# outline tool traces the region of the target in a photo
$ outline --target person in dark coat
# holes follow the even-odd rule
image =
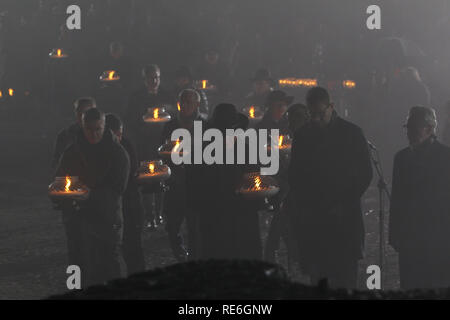
[[[361,129],[357,126],[339,117],[335,111],[327,91],[319,86],[308,90],[306,101],[311,117],[311,123],[303,127],[295,133],[292,149],[292,156],[289,169],[290,198],[295,200],[295,211],[292,216],[297,234],[300,264],[303,270],[310,275],[313,282],[326,277],[331,287],[351,288],[356,286],[357,262],[362,256],[362,250],[364,242],[364,230],[360,199],[370,184],[372,177],[372,169],[367,142]]]
[[[164,209],[166,220],[166,228],[169,238],[169,242],[173,253],[176,259],[181,262],[187,259],[195,259],[197,255],[196,244],[196,231],[196,218],[195,213],[188,207],[186,172],[188,165],[184,164],[176,165],[169,160],[172,174],[168,182],[169,189],[164,198]],[[197,91],[192,89],[184,89],[180,95],[180,110],[177,117],[173,119],[164,127],[163,134],[163,141],[171,140],[171,135],[174,130],[181,128],[187,129],[194,136],[194,121],[199,121],[205,124],[206,120],[205,116],[199,112],[201,98]],[[183,221],[186,221],[188,236],[187,249],[183,239],[181,229]]]
[[[76,141],[77,137],[82,132],[81,124],[83,115],[88,109],[96,107],[95,101],[91,98],[78,98],[74,104],[74,110],[76,118],[76,122],[59,132],[57,136],[52,159],[52,169],[56,170],[62,155],[66,149]],[[81,230],[82,226],[80,217],[78,213],[74,211],[72,207],[61,206],[62,212],[62,220],[64,227],[66,238],[68,262],[69,265],[81,265],[82,261],[82,253],[80,245],[81,239]]]
[[[70,146],[63,154],[55,176],[78,176],[80,181],[88,187],[90,191],[88,199],[80,202],[74,207],[81,219],[81,224],[83,260],[81,267],[83,287],[104,282],[121,276],[121,246],[123,225],[122,206],[122,195],[126,189],[130,168],[130,164],[128,154],[109,130],[105,130],[105,114],[94,107],[84,113],[82,120],[82,130],[78,135],[75,143]]]
[[[142,245],[142,235],[144,223],[144,210],[142,200],[142,196],[138,185],[136,181],[136,173],[138,169],[138,161],[134,145],[127,137],[123,135],[123,125],[121,119],[117,116],[113,114],[106,114],[106,129],[109,129],[117,138],[128,154],[130,161],[130,172],[126,189],[123,195],[123,242],[122,247],[124,260],[127,267],[127,275],[145,271],[145,260]]]
[[[60,131],[57,136],[54,148],[51,167],[55,169],[59,161],[61,156],[66,148],[74,142],[78,134],[81,130],[81,122],[83,113],[90,108],[96,108],[96,102],[93,98],[87,97],[83,97],[77,99],[74,103],[74,110],[76,121],[68,127]]]
[[[198,259],[262,259],[262,249],[257,208],[252,201],[247,201],[237,194],[236,190],[245,173],[258,170],[249,165],[229,164],[214,164],[206,165],[191,166],[193,170],[188,172],[188,187],[190,204],[198,215]],[[238,114],[234,105],[228,104],[221,104],[216,107],[209,127],[219,129],[225,136],[225,130],[241,127],[241,118]]]
[[[127,126],[130,138],[137,145],[138,157],[139,161],[150,161],[158,158],[157,150],[160,144],[163,125],[159,123],[153,123],[149,124],[144,122],[142,116],[147,113],[147,108],[166,106],[166,110],[173,115],[177,114],[173,108],[174,102],[169,93],[160,88],[160,68],[156,65],[148,65],[143,68],[142,73],[144,86],[132,95],[129,101],[125,123]],[[163,196],[162,193],[155,194],[149,193],[143,195],[144,205],[147,219],[151,228],[154,228],[161,220]]]
[[[400,280],[402,289],[417,289],[446,288],[450,286],[450,257],[449,253],[450,246],[450,149],[439,142],[436,137],[437,120],[433,109],[424,107],[413,107],[410,111],[406,126],[410,146],[400,151],[395,155],[392,188],[392,194],[390,211],[389,242],[399,254]]]

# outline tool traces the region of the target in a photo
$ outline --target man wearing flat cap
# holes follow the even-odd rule
[[[389,242],[399,254],[400,280],[402,289],[429,288],[441,288],[450,286],[450,153],[450,149],[437,141],[436,134],[437,123],[434,109],[423,107],[414,107],[410,109],[405,127],[410,146],[395,154],[392,187],[392,195],[390,211]]]

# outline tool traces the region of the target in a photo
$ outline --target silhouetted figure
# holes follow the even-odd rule
[[[126,122],[130,134],[130,138],[134,141],[137,147],[139,161],[148,161],[158,159],[158,155],[157,150],[160,145],[163,124],[157,123],[151,123],[149,124],[144,122],[142,116],[147,113],[148,108],[165,106],[167,111],[175,114],[173,107],[174,102],[169,93],[160,88],[160,68],[156,65],[147,65],[142,69],[143,87],[133,94],[130,98],[127,111]],[[143,195],[145,209],[149,227],[153,228],[161,221],[162,207],[162,193],[155,194],[151,193]]]
[[[294,235],[290,215],[290,211],[295,211],[292,201],[286,200],[289,190],[288,180],[289,174],[288,170],[291,157],[290,152],[285,153],[280,153],[280,166],[279,171],[276,177],[280,187],[279,193],[274,197],[275,209],[265,245],[264,258],[269,261],[275,262],[275,253],[279,248],[280,240],[282,237],[287,246],[290,262],[294,261],[297,255]],[[289,135],[292,137],[294,133],[309,122],[309,114],[306,106],[301,104],[295,104],[290,106],[287,112]]]
[[[444,128],[442,136],[442,141],[445,145],[450,146],[450,101],[448,101],[445,106],[444,110],[444,114],[445,118],[444,119]]]
[[[246,96],[243,103],[245,107],[252,106],[257,106],[261,108],[264,107],[268,96],[273,90],[274,85],[274,81],[269,70],[262,68],[263,69],[258,69],[255,73],[254,77],[251,79],[253,88],[251,92]]]
[[[192,207],[198,214],[198,234],[199,240],[198,255],[199,259],[262,259],[262,250],[257,209],[252,201],[247,201],[237,194],[236,190],[246,172],[258,170],[252,166],[235,164],[230,165],[214,164],[206,165],[194,166],[188,174],[189,188],[189,197]],[[225,135],[225,130],[243,126],[242,118],[238,114],[234,105],[228,104],[220,104],[215,108],[210,127],[218,129]],[[224,143],[224,157],[226,147]]]
[[[187,196],[188,196],[186,176],[187,164],[176,165],[170,162],[171,171],[172,173],[168,183],[169,189],[164,198],[164,209],[166,220],[166,230],[168,234],[170,246],[175,257],[178,261],[185,261],[186,258],[193,259],[197,258],[196,223],[196,213],[189,207]],[[165,126],[163,132],[163,141],[171,140],[171,135],[173,131],[180,128],[187,129],[194,138],[194,121],[201,121],[205,126],[206,120],[204,115],[199,112],[201,98],[198,92],[192,89],[186,89],[181,92],[179,99],[180,107],[178,115]],[[183,240],[181,227],[184,220],[186,222],[188,237],[187,248]]]
[[[206,95],[204,91],[196,89],[194,83],[194,79],[191,71],[189,67],[185,66],[180,66],[175,73],[174,88],[172,93],[174,101],[177,101],[181,92],[186,89],[192,89],[198,92],[200,96],[200,104],[199,111],[207,116],[209,113],[209,109],[208,100]]]
[[[122,247],[123,255],[127,270],[128,275],[144,271],[145,269],[145,260],[142,245],[142,234],[144,223],[144,210],[142,200],[142,196],[136,181],[136,175],[138,167],[138,162],[136,152],[132,143],[123,133],[123,125],[121,119],[115,115],[111,114],[106,114],[106,129],[109,129],[117,138],[128,154],[130,161],[130,172],[127,186],[123,195],[122,203],[123,205],[123,242]]]
[[[90,285],[107,281],[121,276],[121,246],[123,225],[122,206],[122,195],[126,188],[130,169],[129,157],[127,153],[117,140],[113,136],[110,130],[105,130],[105,115],[96,108],[91,108],[83,114],[82,125],[83,130],[79,132],[76,142],[69,147],[63,154],[57,172],[56,176],[78,176],[81,182],[85,184],[90,190],[89,198],[84,201],[80,201],[78,205],[80,209],[75,209],[80,216],[82,228],[82,243],[83,263],[81,264],[83,288]]]
[[[390,213],[390,233],[389,242],[399,253],[400,279],[402,289],[431,288],[447,288],[450,284],[450,257],[448,253],[450,249],[450,149],[436,140],[436,132],[437,123],[435,113],[433,109],[422,107],[414,107],[410,110],[406,126],[410,146],[398,152],[395,157],[392,187],[392,195]]]
[[[266,109],[263,119],[256,124],[256,129],[279,129],[281,134],[286,134],[288,130],[288,123],[285,114],[289,105],[294,101],[294,97],[288,95],[284,92],[280,90],[276,90],[269,93],[266,100],[264,105]]]
[[[307,106],[311,115],[311,123],[303,127],[295,133],[292,149],[292,155],[289,171],[290,196],[295,202],[296,209],[292,214],[297,234],[300,262],[303,270],[310,275],[313,282],[326,277],[332,287],[356,287],[357,260],[361,258],[364,241],[364,230],[360,200],[370,183],[372,176],[372,171],[367,142],[360,128],[338,116],[326,90],[318,86],[309,90],[306,98]]]

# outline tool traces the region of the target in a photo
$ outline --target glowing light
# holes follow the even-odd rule
[[[149,171],[152,175],[155,171],[155,165],[152,163],[150,163],[148,167],[149,169]]]
[[[66,176],[66,180],[65,191],[68,192],[70,191],[71,182],[71,178],[70,180],[69,176]]]
[[[261,183],[261,178],[258,176],[257,175],[254,179],[255,190],[260,190],[261,188],[260,186],[262,182]]]
[[[57,56],[60,57],[62,56],[62,52],[61,49],[57,49]]]
[[[177,108],[179,112],[181,109],[180,103],[178,101],[177,104]]]
[[[252,106],[249,110],[249,116],[250,118],[254,118],[255,116],[255,108]]]
[[[14,90],[11,88],[9,88],[8,91],[9,96],[13,96],[14,94]]]
[[[207,82],[209,81],[206,80],[202,80],[202,89],[206,89],[207,85]]]
[[[172,152],[177,152],[179,148],[180,144],[180,140],[178,139],[177,138],[175,145],[172,150]]]
[[[159,109],[157,108],[155,108],[153,112],[153,117],[154,119],[158,119],[159,117]]]
[[[1,90],[0,91],[0,98],[4,97],[3,96],[3,94]]]
[[[278,145],[280,148],[283,144],[283,138],[285,138],[281,135],[281,137],[280,135],[278,141]]]
[[[318,83],[317,79],[305,78],[286,78],[284,79],[279,79],[279,85],[282,87],[313,87],[318,85]]]
[[[343,87],[348,89],[352,89],[356,87],[356,82],[355,82],[351,80],[344,80],[342,84],[343,84]]]
[[[115,71],[109,71],[108,75],[108,79],[111,80],[113,80],[114,79]]]

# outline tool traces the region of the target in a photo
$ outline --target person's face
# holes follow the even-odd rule
[[[270,85],[269,81],[265,80],[258,80],[253,83],[253,89],[255,94],[258,95],[263,95],[270,91]]]
[[[83,117],[83,132],[86,138],[90,144],[96,144],[100,142],[102,140],[104,132],[105,126],[105,119],[103,118],[99,120],[95,121],[86,122]]]
[[[152,71],[144,76],[144,82],[146,86],[149,91],[157,91],[159,87],[160,83],[160,72],[158,71]]]
[[[330,123],[333,110],[333,105],[334,104],[330,103],[318,102],[320,103],[310,104],[307,106],[310,114],[311,116],[311,120],[312,122],[320,127],[324,127]]]
[[[75,113],[76,117],[76,121],[81,127],[82,123],[82,117],[84,113],[88,110],[94,106],[90,105],[86,105],[86,106],[79,108],[78,112]]]
[[[116,59],[120,58],[123,54],[123,48],[121,47],[111,47],[110,50],[110,55],[115,59]]]
[[[210,51],[206,53],[205,58],[208,64],[209,64],[213,65],[217,63],[219,58],[219,54],[217,52],[213,51]]]
[[[281,119],[286,112],[288,107],[287,103],[284,101],[277,101],[272,104],[272,118],[276,121],[282,120]]]
[[[176,78],[175,83],[178,88],[183,88],[187,87],[190,83],[191,82],[189,77],[181,76],[183,77],[180,77]]]
[[[112,131],[114,135],[118,138],[119,141],[121,141],[123,136],[123,126],[121,126],[118,130],[114,131]]]
[[[431,127],[422,123],[418,123],[417,121],[412,121],[408,120],[408,122],[405,127],[406,127],[407,133],[407,137],[411,146],[413,147],[417,146],[421,144],[425,141],[432,135],[433,131]]]
[[[189,95],[185,97],[180,101],[180,115],[183,117],[191,117],[196,111],[199,107],[200,103],[195,95]]]

